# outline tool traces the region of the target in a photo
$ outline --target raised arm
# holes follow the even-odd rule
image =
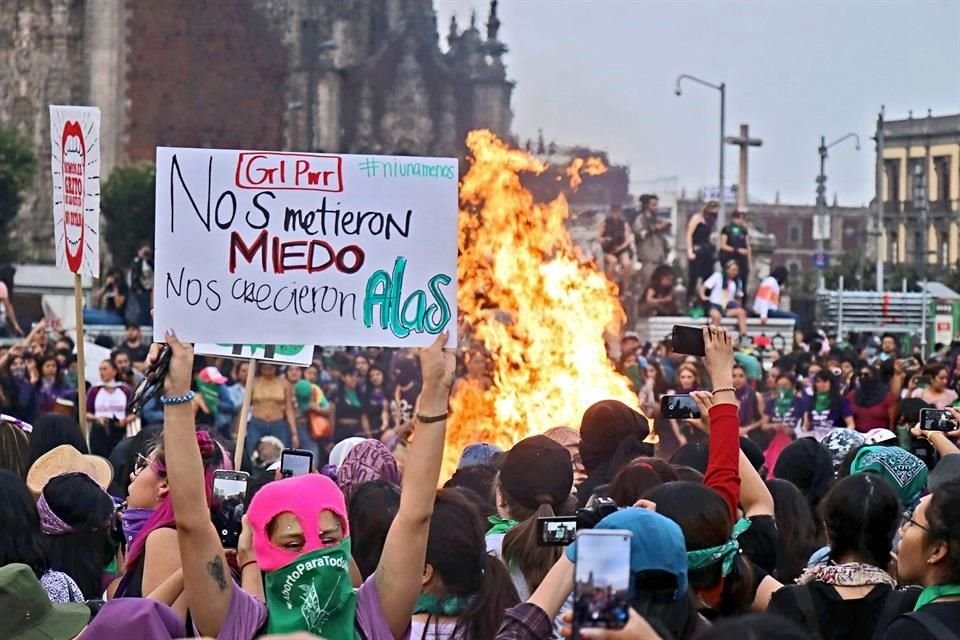
[[[284,379],[284,391],[285,415],[291,435],[291,441],[293,448],[299,448],[300,444],[296,418],[296,411],[294,405],[292,386]]]
[[[228,613],[234,587],[225,554],[210,516],[204,484],[204,467],[196,437],[194,412],[191,402],[165,405],[163,434],[166,469],[175,516],[178,540],[183,570],[184,591],[194,624],[201,635],[217,637]],[[180,343],[172,333],[167,334],[167,343],[173,351],[163,393],[168,397],[184,396],[190,392],[194,354],[192,345]]]
[[[376,585],[390,630],[396,639],[403,637],[410,625],[411,613],[421,589],[430,521],[442,463],[449,396],[454,378],[456,363],[453,353],[442,349],[448,338],[446,333],[440,335],[431,347],[420,351],[420,362],[424,382],[418,406],[416,436],[410,447],[403,481],[399,510],[388,532],[379,564],[375,573]],[[420,420],[420,416],[430,421]]]

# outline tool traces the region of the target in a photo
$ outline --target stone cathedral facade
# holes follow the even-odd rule
[[[475,15],[465,25],[449,24],[446,48],[441,48],[432,0],[57,0],[0,0],[0,125],[16,127],[34,142],[41,170],[12,228],[24,262],[52,262],[53,249],[50,198],[48,104],[97,105],[101,110],[103,179],[116,166],[153,160],[156,146],[180,146],[396,154],[462,156],[467,131],[485,127],[510,139],[512,82],[506,77],[496,0],[482,24]]]

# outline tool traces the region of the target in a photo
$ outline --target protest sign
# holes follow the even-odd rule
[[[183,340],[208,343],[421,346],[430,344],[441,331],[451,331],[450,344],[455,344],[458,177],[456,159],[157,148],[155,326],[174,329]]]
[[[253,344],[215,344],[199,343],[194,345],[195,354],[246,360],[253,359],[265,362],[306,366],[311,365],[314,349],[313,345],[275,345]]]
[[[99,277],[100,158],[100,110],[93,107],[61,106],[50,105],[51,139],[51,171],[53,187],[53,207],[56,265],[77,274]]]

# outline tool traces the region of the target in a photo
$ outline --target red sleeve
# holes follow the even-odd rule
[[[736,512],[739,501],[740,488],[739,467],[739,423],[737,406],[730,404],[720,404],[712,406],[709,412],[710,422],[710,433],[708,465],[704,480],[705,485],[717,491],[728,505],[732,518],[736,519]]]

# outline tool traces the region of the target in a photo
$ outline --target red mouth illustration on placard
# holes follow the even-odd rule
[[[63,196],[64,208],[63,216],[66,256],[69,269],[75,273],[79,271],[82,264],[85,229],[84,214],[84,198],[86,191],[86,148],[80,122],[69,121],[64,124],[61,141],[61,167],[63,182]]]

